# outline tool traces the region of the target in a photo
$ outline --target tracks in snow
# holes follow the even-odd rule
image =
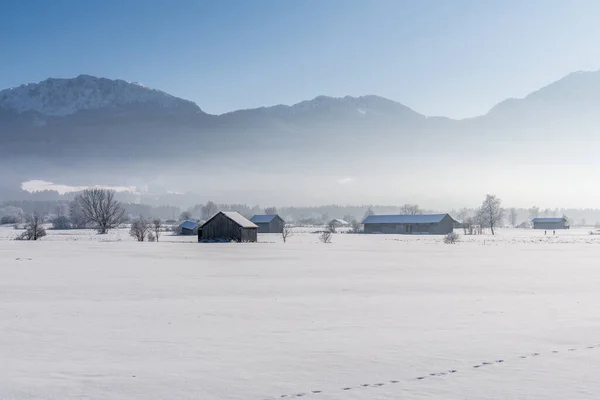
[[[412,380],[422,380],[433,379],[444,376],[448,376],[465,371],[488,367],[494,365],[501,365],[510,362],[547,355],[555,355],[555,354],[572,352],[580,350],[588,350],[600,348],[600,343],[581,347],[572,347],[565,350],[553,350],[547,353],[541,353],[537,352],[521,355],[511,359],[496,359],[492,361],[486,361],[461,369],[450,369],[431,373],[414,377]],[[390,380],[388,381],[373,383],[365,383],[354,386],[341,387],[338,391],[349,391],[381,387],[389,385],[399,385],[403,380]],[[288,394],[284,394],[277,396],[264,398],[264,400],[291,398],[299,398],[307,396],[316,396],[327,392],[320,390],[311,390],[311,391]],[[405,382],[412,379],[411,378],[404,379]]]

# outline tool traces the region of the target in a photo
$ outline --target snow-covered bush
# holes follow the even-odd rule
[[[448,233],[444,238],[444,243],[447,244],[454,244],[460,241],[460,236],[458,233],[452,232],[450,233]]]
[[[329,231],[325,231],[320,235],[319,240],[323,243],[331,243],[332,233]]]
[[[52,220],[52,229],[63,230],[67,229],[71,229],[71,223],[68,217],[64,216],[60,216],[55,218]]]
[[[26,230],[21,235],[17,236],[16,240],[37,240],[42,237],[46,236],[46,232],[43,226],[44,220],[44,216],[40,213],[36,213],[26,216]]]
[[[13,215],[6,215],[1,217],[0,218],[0,225],[15,224],[20,222],[21,220],[21,218],[17,216]]]
[[[151,234],[151,227],[149,223],[146,219],[140,217],[132,222],[129,234],[138,241],[143,242],[147,237],[150,232]],[[153,235],[153,239],[155,239],[154,237]]]

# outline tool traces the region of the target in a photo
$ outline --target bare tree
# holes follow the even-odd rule
[[[473,235],[477,233],[477,222],[475,217],[467,217],[463,222],[464,235]]]
[[[156,218],[152,220],[152,230],[154,238],[158,243],[159,239],[163,227],[161,219],[157,218]]]
[[[509,212],[509,217],[510,223],[513,228],[515,228],[517,224],[518,214],[516,208],[511,208]]]
[[[42,237],[46,236],[46,232],[43,225],[44,221],[44,214],[37,212],[35,212],[26,216],[26,230],[22,234],[17,237],[17,240],[37,240]]]
[[[143,242],[149,233],[151,233],[151,226],[147,220],[140,216],[140,217],[132,222],[129,234],[133,237],[139,242]]]
[[[529,219],[531,220],[539,217],[540,215],[540,211],[539,207],[535,206],[534,206],[529,209]]]
[[[400,212],[401,214],[410,215],[418,215],[422,214],[422,212],[418,205],[414,204],[406,204],[401,207]]]
[[[192,216],[191,212],[187,211],[183,211],[185,212],[182,212],[179,218],[179,221],[186,221],[191,219],[192,217]]]
[[[264,213],[267,215],[272,215],[277,214],[277,208],[273,206],[274,207],[268,207],[264,209]]]
[[[207,220],[208,220],[214,216],[220,211],[218,206],[215,202],[210,201],[205,204],[207,205],[202,206],[202,219]]]
[[[63,203],[59,203],[55,208],[55,217],[58,218],[65,216],[67,216],[69,210],[67,209],[69,208],[67,204]]]
[[[360,233],[361,231],[361,224],[355,219],[354,219],[350,222],[352,234],[353,233]]]
[[[72,201],[69,205],[69,219],[73,228],[80,229],[86,228],[88,221],[84,214],[80,203],[76,201]]]
[[[93,223],[100,234],[106,234],[109,230],[117,227],[125,221],[125,210],[120,203],[115,198],[115,192],[110,190],[102,189],[87,189],[75,197],[75,201],[81,209],[82,214],[86,220]]]
[[[494,195],[488,194],[482,205],[480,209],[480,215],[481,221],[485,227],[490,228],[492,235],[496,234],[495,233],[494,229],[500,225],[502,221],[504,215],[504,211],[501,207],[501,200]]]
[[[480,209],[476,210],[475,214],[473,218],[475,234],[482,235],[484,230],[487,226],[487,222],[484,217],[483,211],[480,207]]]
[[[369,206],[365,213],[363,217],[363,221],[370,216],[375,215],[375,213],[372,208],[373,207]]]
[[[293,236],[293,231],[291,227],[291,226],[284,222],[282,232],[282,238],[284,243],[286,243],[288,238],[292,236]]]
[[[468,209],[466,208],[462,208],[457,215],[457,219],[463,222],[468,218],[470,213]]]

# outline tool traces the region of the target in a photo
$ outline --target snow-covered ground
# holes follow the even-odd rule
[[[88,231],[49,231],[49,236],[38,242],[0,241],[0,399],[276,399],[296,397],[327,399],[597,399],[600,392],[600,263],[600,236],[589,235],[589,229],[564,231],[544,236],[543,231],[505,229],[496,236],[463,237],[458,245],[444,245],[441,237],[335,234],[331,244],[318,243],[318,235],[302,229],[284,245],[278,235],[260,235],[258,244],[197,244],[194,237],[163,236],[160,243],[136,243],[123,230],[100,236]],[[0,240],[14,237],[18,232],[2,226]]]

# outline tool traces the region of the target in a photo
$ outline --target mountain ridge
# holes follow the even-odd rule
[[[138,104],[150,103],[162,107],[166,110],[181,112],[195,112],[202,113],[201,109],[193,102],[176,97],[160,90],[148,88],[138,83],[131,83],[118,79],[114,80],[82,74],[74,78],[49,78],[41,82],[25,84],[12,88],[5,89],[0,91],[0,108],[13,110],[20,114],[28,112],[35,112],[45,116],[54,117],[62,117],[72,115],[78,112]]]
[[[161,90],[147,87],[139,83],[82,74],[74,78],[49,78],[37,83],[30,83],[11,88],[0,90],[0,109],[11,110],[21,114],[31,111],[50,117],[64,117],[78,112],[138,104],[149,103],[160,105],[166,110],[172,109],[192,113],[200,113],[215,117],[226,117],[251,113],[264,114],[276,117],[288,117],[305,113],[319,109],[332,110],[345,107],[363,115],[383,108],[390,112],[395,112],[420,118],[444,119],[454,121],[463,121],[483,117],[528,101],[533,101],[549,96],[574,95],[568,85],[579,87],[579,92],[589,86],[588,82],[592,77],[592,88],[600,93],[600,71],[576,71],[521,98],[508,98],[497,103],[486,113],[482,115],[459,119],[438,115],[425,115],[397,101],[373,94],[338,97],[321,95],[289,105],[281,104],[234,110],[218,114],[205,113],[199,105],[192,101],[175,96]],[[48,93],[51,91],[60,92],[57,94]]]

